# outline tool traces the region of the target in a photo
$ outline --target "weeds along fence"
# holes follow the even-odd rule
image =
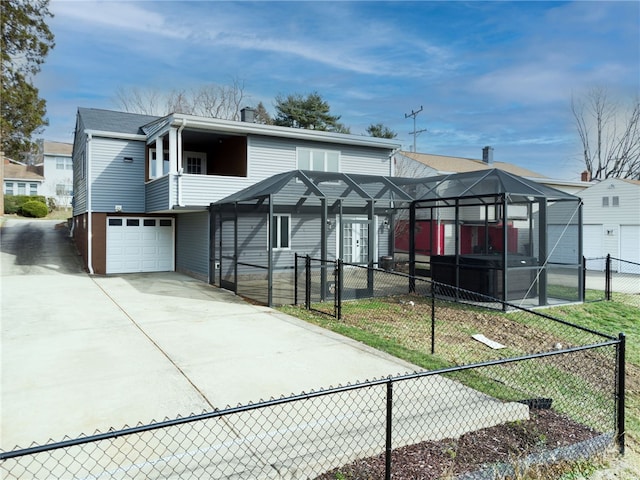
[[[587,302],[610,300],[640,307],[640,263],[619,259],[608,255],[604,257],[584,258],[584,297]]]
[[[552,460],[573,460],[596,454],[615,441],[624,449],[624,335],[617,338],[602,338],[599,343],[554,351],[414,373],[306,393],[101,434],[0,453],[2,478],[9,479],[241,479],[290,479],[389,478],[401,474],[406,478],[438,478],[449,474],[462,478],[481,469],[508,472],[515,460],[524,465]]]

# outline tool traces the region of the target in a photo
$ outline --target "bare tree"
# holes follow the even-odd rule
[[[583,149],[583,158],[586,169],[593,179],[618,178],[640,179],[640,99],[635,98],[626,109],[610,99],[607,90],[603,88],[594,88],[587,93],[584,98],[577,100],[572,98],[571,106],[577,129]]]
[[[224,85],[210,84],[191,89],[177,89],[167,92],[163,92],[156,89],[141,89],[137,87],[127,88],[120,87],[116,92],[115,101],[117,106],[127,112],[161,116],[173,113],[179,113],[231,120],[240,120],[240,111],[246,100],[245,87],[243,80],[234,79],[230,85]]]

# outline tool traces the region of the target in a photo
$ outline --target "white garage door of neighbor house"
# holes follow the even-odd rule
[[[173,219],[168,218],[128,217],[107,217],[106,273],[124,273],[170,271],[174,271],[174,236]]]
[[[549,260],[551,263],[566,264],[570,264],[574,265],[578,263],[578,227],[575,225],[554,225],[550,224],[548,227],[547,246],[549,253]]]
[[[586,262],[586,268],[589,270],[600,271],[604,271],[606,263],[605,257],[606,255],[603,251],[603,241],[604,227],[600,224],[593,225],[583,225],[583,255],[587,261]]]
[[[640,226],[636,225],[620,225],[620,259],[629,262],[640,263]],[[620,273],[638,273],[638,266],[630,263],[620,262]]]

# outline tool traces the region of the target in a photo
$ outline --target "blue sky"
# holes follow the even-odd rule
[[[244,81],[248,104],[255,105],[261,100],[272,114],[275,96],[318,91],[353,134],[364,134],[368,125],[380,122],[396,131],[404,149],[412,149],[413,120],[404,116],[423,107],[416,119],[416,129],[427,129],[416,138],[418,152],[480,158],[483,145],[494,146],[494,160],[514,163],[554,178],[578,179],[581,170],[580,147],[570,107],[572,95],[579,97],[595,86],[607,88],[611,96],[623,102],[640,94],[640,2],[579,1],[575,2],[331,2],[317,1],[279,2],[147,1],[125,2],[51,1],[50,10],[55,16],[49,23],[57,42],[35,82],[47,102],[49,125],[42,134],[45,139],[71,142],[77,107],[116,109],[115,95],[118,88],[150,88],[161,90],[196,87],[211,83],[230,85],[234,78]]]

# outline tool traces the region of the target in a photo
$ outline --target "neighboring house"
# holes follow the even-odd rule
[[[33,166],[24,164],[24,163],[5,158],[3,168],[3,190],[5,195],[27,195],[31,196],[42,195],[42,187],[44,180],[41,167]]]
[[[46,141],[40,142],[44,180],[41,190],[41,194],[54,199],[57,207],[70,208],[73,195],[73,174],[72,153],[73,145],[69,143]]]
[[[593,184],[588,188],[579,193],[584,205],[583,212],[583,227],[584,237],[583,254],[585,258],[600,258],[609,254],[613,257],[640,264],[640,181],[614,178],[609,178]],[[637,273],[638,269],[623,261],[613,267],[624,273]],[[587,262],[587,267],[599,270],[604,270],[604,261],[599,262]]]
[[[577,195],[592,184],[585,181],[574,181],[553,179],[519,166],[510,163],[493,161],[493,147],[483,147],[482,152],[482,159],[475,159],[401,151],[394,155],[395,176],[419,177],[486,170],[494,168],[532,180],[573,195]]]
[[[215,275],[210,256],[214,235],[210,222],[210,204],[280,173],[297,170],[336,172],[388,176],[392,173],[391,156],[398,146],[394,141],[369,137],[255,124],[252,120],[252,110],[244,109],[241,122],[177,114],[159,117],[79,107],[73,149],[73,234],[89,272],[100,274],[177,270],[210,281]],[[302,237],[303,233],[286,224],[284,218],[277,217],[278,248],[287,248],[288,236],[300,247],[300,253],[314,249],[319,239],[308,237],[308,247]]]

